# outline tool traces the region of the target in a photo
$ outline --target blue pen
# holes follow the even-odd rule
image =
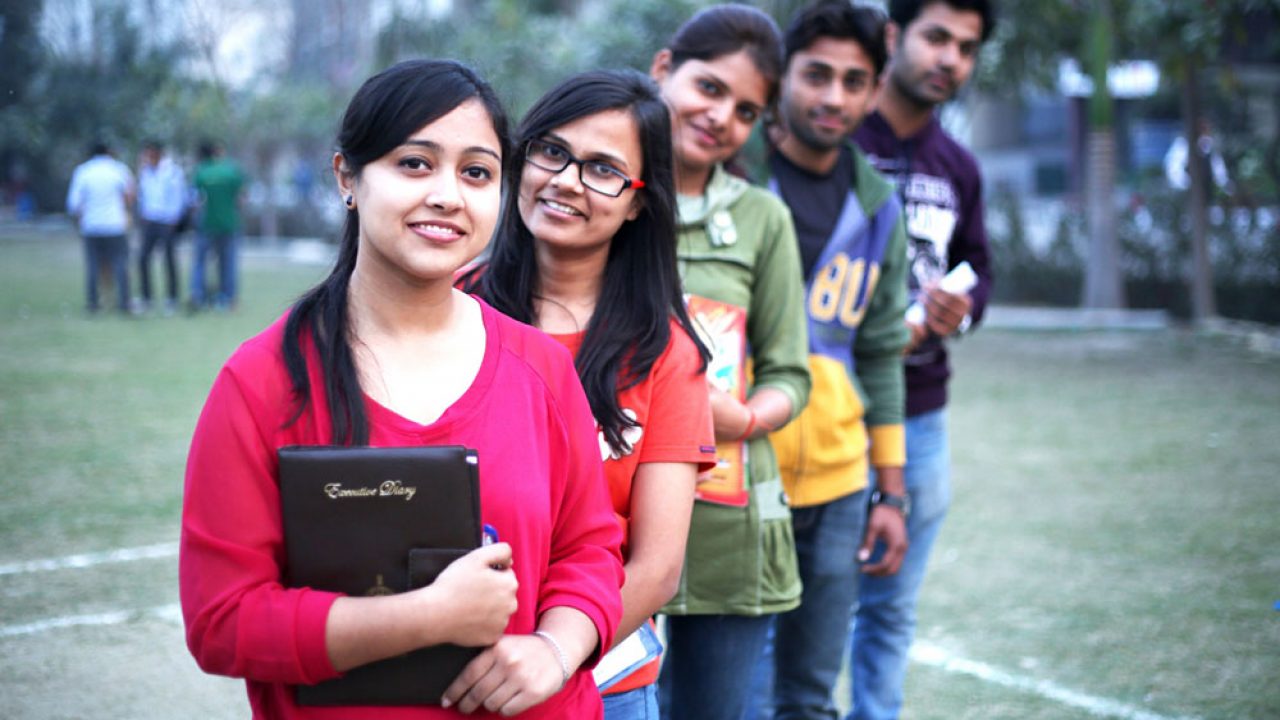
[[[483,523],[483,530],[482,545],[487,546],[498,542],[498,534],[495,528],[491,525],[487,523]]]

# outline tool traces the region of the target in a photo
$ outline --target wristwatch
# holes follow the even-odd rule
[[[898,495],[886,493],[879,490],[874,490],[870,497],[870,503],[872,506],[877,505],[886,505],[898,509],[905,520],[909,516],[911,507],[910,497],[908,494]]]

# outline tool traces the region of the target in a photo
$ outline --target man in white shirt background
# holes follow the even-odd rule
[[[1201,119],[1197,126],[1197,150],[1201,156],[1207,160],[1210,178],[1219,189],[1229,192],[1230,179],[1222,156],[1216,149],[1210,125],[1207,120]],[[1173,141],[1166,153],[1164,160],[1166,176],[1170,186],[1175,190],[1184,191],[1189,189],[1190,183],[1188,144],[1185,135],[1179,134]]]
[[[99,311],[99,267],[109,267],[114,278],[116,307],[123,313],[129,312],[128,255],[127,234],[130,220],[129,209],[134,197],[134,178],[128,167],[114,158],[106,142],[98,141],[92,145],[89,159],[74,170],[67,197],[67,211],[78,224],[85,248],[87,309],[91,314]]]
[[[183,170],[173,159],[164,153],[163,143],[150,139],[144,144],[138,176],[138,213],[142,226],[142,243],[138,267],[141,293],[140,310],[149,310],[152,302],[151,255],[158,249],[162,252],[166,291],[164,311],[167,316],[175,312],[179,294],[175,247],[178,237],[178,226],[188,205],[188,188]]]

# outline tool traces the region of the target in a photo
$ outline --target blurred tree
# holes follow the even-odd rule
[[[1056,88],[1060,62],[1063,58],[1076,57],[1082,46],[1081,28],[1084,21],[1084,5],[1078,0],[999,0],[996,32],[983,46],[981,59],[975,72],[974,86],[984,92],[1010,99],[1018,99],[1028,86],[1050,89]]]
[[[277,194],[286,181],[275,176],[285,148],[295,149],[301,158],[322,157],[328,161],[328,154],[320,152],[336,134],[338,101],[325,86],[306,83],[293,83],[278,86],[271,92],[248,97],[243,123],[244,132],[237,139],[252,160],[262,181],[263,194],[261,206],[259,234],[272,239],[281,235],[280,209],[283,203]],[[309,207],[310,197],[298,199],[304,208]]]
[[[41,127],[26,110],[28,91],[43,59],[43,48],[38,37],[38,22],[42,8],[42,1],[24,2],[17,0],[5,0],[0,7],[0,198],[12,195],[15,202],[30,202],[30,156],[28,150],[36,145],[43,135]]]
[[[173,69],[181,53],[177,48],[142,43],[140,32],[122,5],[93,6],[89,18],[94,40],[87,48],[68,45],[58,53],[46,48],[40,62],[28,70],[29,83],[22,103],[5,109],[7,117],[0,135],[0,146],[11,155],[19,157],[30,171],[31,188],[39,206],[48,209],[61,207],[66,183],[72,168],[82,160],[89,141],[99,137],[111,143],[124,161],[132,162],[131,154],[149,131],[144,120],[154,97],[163,94],[173,77]]]
[[[1099,75],[1098,57],[1105,53],[1111,58],[1155,59],[1164,78],[1179,84],[1184,131],[1192,148],[1200,118],[1204,115],[1202,86],[1207,76],[1223,87],[1232,85],[1231,67],[1221,62],[1221,49],[1235,45],[1258,24],[1274,26],[1280,15],[1280,0],[1209,0],[1174,2],[1163,0],[1000,0],[1001,26],[986,47],[976,83],[986,91],[1015,97],[1029,85],[1053,88],[1061,57],[1077,57],[1090,72],[1096,88],[1107,88]],[[1104,150],[1095,129],[1110,118],[1096,92],[1088,113],[1091,135],[1086,195],[1090,209],[1089,253],[1084,304],[1108,307],[1119,294],[1116,288],[1119,252],[1114,237],[1115,208],[1104,187],[1114,183],[1114,170],[1107,172],[1103,165],[1109,157],[1114,168],[1115,149]],[[1207,247],[1206,210],[1210,193],[1205,167],[1192,162],[1192,184],[1186,209],[1193,225],[1191,291],[1194,319],[1208,319],[1215,314],[1212,284],[1213,273]],[[1280,174],[1280,138],[1273,134],[1270,153],[1276,158],[1272,175]],[[1103,2],[1110,6],[1111,29],[1100,30]],[[1273,54],[1280,43],[1274,33],[1265,33]]]
[[[1121,307],[1125,305],[1119,247],[1115,231],[1116,211],[1115,198],[1116,144],[1113,125],[1113,102],[1107,86],[1107,71],[1116,56],[1117,26],[1125,26],[1127,0],[1001,0],[998,6],[999,22],[993,38],[985,45],[974,83],[983,91],[1007,98],[1018,99],[1030,87],[1056,89],[1062,59],[1077,58],[1091,80],[1095,92],[1087,100],[1087,121],[1084,192],[1088,250],[1081,302],[1084,307]]]
[[[515,120],[544,92],[567,75],[589,69],[629,67],[647,72],[652,57],[677,27],[699,8],[711,4],[706,0],[652,0],[638,3],[625,0],[602,0],[598,2],[544,2],[531,4],[517,0],[491,0],[466,4],[464,22],[456,14],[430,20],[409,17],[397,9],[378,35],[374,57],[378,68],[414,56],[455,57],[472,65],[493,83]]]
[[[291,20],[287,34],[288,49],[283,74],[289,83],[323,83],[333,88],[336,95],[343,96],[351,93],[364,77],[366,68],[372,58],[375,43],[371,0],[290,0]]]
[[[691,0],[665,0],[641,3],[611,0],[604,3],[599,11],[589,18],[583,31],[595,40],[592,61],[599,67],[629,67],[647,73],[655,53],[668,42],[678,27],[700,9],[710,3]]]
[[[1178,85],[1184,136],[1187,147],[1189,185],[1186,210],[1190,219],[1191,268],[1189,280],[1193,321],[1202,322],[1217,316],[1213,279],[1214,273],[1208,249],[1208,208],[1213,191],[1209,175],[1208,154],[1199,151],[1203,130],[1208,127],[1203,88],[1207,76],[1222,84],[1235,85],[1231,65],[1223,62],[1222,53],[1225,48],[1242,45],[1254,22],[1270,25],[1272,32],[1266,33],[1272,60],[1280,60],[1280,46],[1273,31],[1280,16],[1280,3],[1276,0],[1215,0],[1170,3],[1159,0],[1129,0],[1131,7],[1131,27],[1135,40],[1151,50],[1168,79]],[[1274,153],[1280,147],[1280,135],[1273,135],[1270,143]]]
[[[572,15],[577,12],[582,3],[582,0],[524,0],[524,4],[531,14],[549,14]]]
[[[42,12],[43,0],[26,1],[20,0],[4,0],[0,5],[0,111],[23,101],[30,81],[40,64],[43,52],[38,33],[38,22]]]

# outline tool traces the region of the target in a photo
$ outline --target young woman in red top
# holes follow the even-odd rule
[[[508,147],[505,118],[492,90],[467,67],[448,61],[410,61],[367,80],[347,108],[333,163],[348,217],[336,265],[328,278],[303,296],[285,316],[237,350],[218,376],[198,423],[187,464],[179,581],[189,648],[205,671],[245,678],[254,718],[451,718],[468,717],[600,718],[601,702],[588,666],[611,645],[621,610],[619,532],[610,508],[588,403],[564,347],[452,287],[455,273],[486,247],[498,218],[503,164]],[[502,541],[464,555],[425,588],[383,597],[353,597],[283,585],[283,547],[276,450],[284,445],[393,445],[454,444],[478,450],[482,520],[498,529]],[[451,684],[438,705],[406,707],[317,707],[296,705],[292,686],[328,680],[361,665],[441,642],[485,648]]]
[[[714,465],[714,443],[704,371],[708,353],[695,334],[683,302],[675,259],[674,191],[669,112],[652,80],[635,71],[598,71],[572,77],[551,90],[530,109],[517,132],[516,167],[507,184],[510,199],[486,264],[464,282],[504,313],[542,329],[571,349],[597,424],[614,510],[624,528],[625,581],[619,645],[640,628],[675,593],[680,576],[697,473]],[[656,659],[605,690],[605,718],[656,717]]]

